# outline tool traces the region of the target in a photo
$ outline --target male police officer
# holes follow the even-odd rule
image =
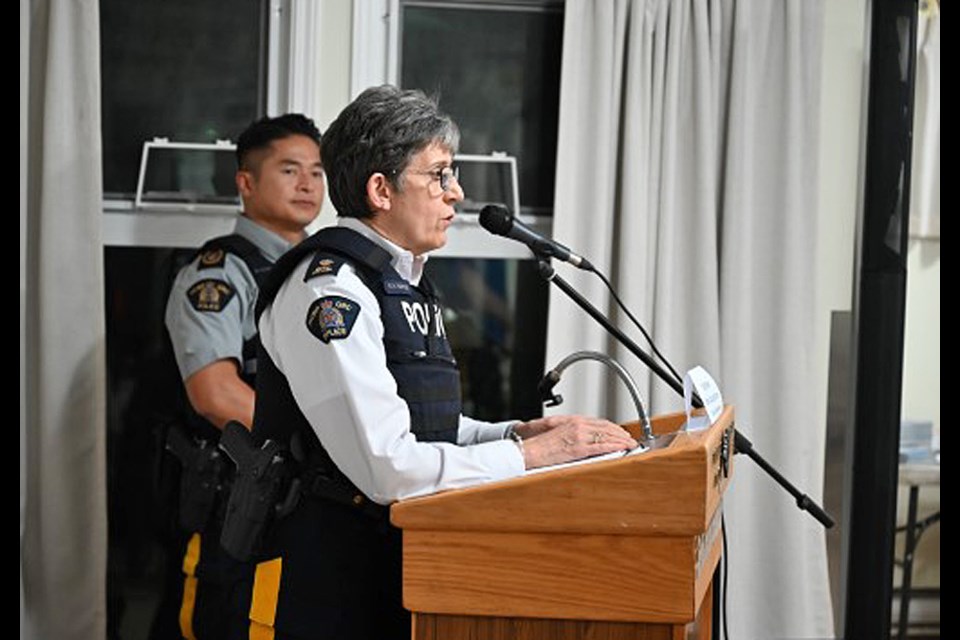
[[[406,497],[517,476],[529,468],[632,447],[636,444],[622,428],[603,420],[566,416],[516,423],[484,424],[461,415],[458,371],[445,335],[441,306],[423,272],[427,252],[443,246],[455,214],[453,205],[464,198],[451,162],[460,137],[454,123],[423,93],[383,87],[366,90],[340,114],[324,136],[322,150],[332,198],[341,218],[339,226],[321,230],[280,260],[261,296],[259,325],[262,345],[254,435],[288,443],[299,463],[304,496],[296,510],[272,526],[247,608],[253,632],[296,638],[408,638],[410,617],[400,606],[400,533],[388,523],[386,505]]]
[[[215,452],[220,429],[231,419],[251,426],[253,419],[257,340],[254,310],[259,288],[276,259],[304,238],[304,228],[317,216],[323,200],[324,184],[320,152],[320,133],[312,121],[301,114],[289,114],[274,118],[265,117],[251,124],[238,138],[236,183],[245,209],[237,221],[234,234],[207,241],[194,260],[179,272],[168,300],[165,319],[193,415],[188,421],[193,438],[204,442],[205,452]],[[224,637],[227,574],[234,567],[219,548],[219,515],[222,504],[206,501],[202,512],[186,519],[196,521],[183,558],[184,578],[179,619],[180,631],[184,637]],[[202,490],[188,487],[181,494],[181,508]]]

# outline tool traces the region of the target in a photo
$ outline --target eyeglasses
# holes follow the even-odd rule
[[[435,197],[443,193],[449,192],[452,189],[454,180],[459,184],[459,167],[455,165],[426,171],[415,171],[411,170],[408,172],[418,175],[423,175],[431,177],[430,190],[431,195]],[[440,190],[438,193],[434,187],[438,183]]]

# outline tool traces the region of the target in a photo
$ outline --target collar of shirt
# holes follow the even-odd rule
[[[269,261],[275,262],[293,246],[283,238],[245,216],[241,215],[237,217],[234,231],[253,243]]]
[[[364,223],[361,219],[349,217],[340,217],[337,225],[350,229],[359,233],[387,251],[392,257],[391,264],[400,276],[415,286],[419,284],[427,257],[426,255],[415,256],[409,251],[404,249],[382,236],[373,229]]]

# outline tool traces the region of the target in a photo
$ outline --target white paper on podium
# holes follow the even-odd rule
[[[525,475],[530,475],[560,469],[586,464],[627,457],[644,453],[650,449],[646,446],[641,445],[631,450],[616,451],[606,454],[599,455],[570,462],[553,465],[526,470]]]

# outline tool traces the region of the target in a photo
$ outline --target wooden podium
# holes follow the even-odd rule
[[[732,473],[733,408],[728,406],[712,428],[697,432],[671,434],[684,424],[685,414],[657,416],[651,423],[659,445],[640,455],[568,467],[500,482],[403,501],[392,506],[391,521],[403,530],[403,603],[413,614],[413,638],[419,640],[478,639],[652,639],[709,638],[712,614],[712,577],[722,551],[719,505]],[[637,435],[635,424],[625,426]]]

